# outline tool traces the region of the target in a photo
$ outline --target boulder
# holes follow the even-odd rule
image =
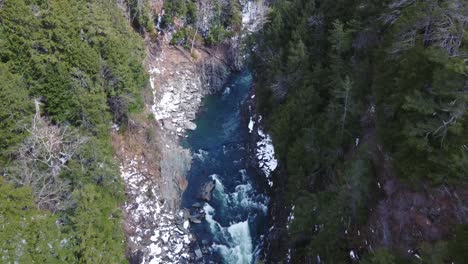
[[[192,206],[192,207],[197,208],[201,208],[202,206],[202,204],[197,202],[198,203],[194,203]]]
[[[200,248],[197,248],[194,252],[197,260],[202,258],[203,256],[201,251]]]
[[[196,213],[195,214],[191,214],[189,217],[190,222],[197,224],[200,224],[201,223],[203,218],[204,218],[204,214]]]
[[[201,199],[207,202],[208,202],[211,200],[212,192],[215,187],[216,183],[213,179],[212,181],[207,182],[202,185],[200,192],[198,196]]]
[[[196,113],[192,111],[193,112],[189,112],[186,114],[188,119],[191,120],[195,119],[196,117]]]
[[[200,219],[194,218],[190,218],[190,222],[194,223],[195,224],[200,224],[202,221]]]
[[[198,126],[194,123],[190,121],[186,121],[188,122],[185,122],[185,128],[189,130],[195,130],[197,127]]]

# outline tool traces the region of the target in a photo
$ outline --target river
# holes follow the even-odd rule
[[[211,261],[216,263],[241,264],[255,263],[261,252],[261,246],[262,236],[266,230],[268,198],[265,193],[265,184],[259,181],[260,177],[255,170],[248,167],[248,156],[247,145],[249,133],[246,123],[242,122],[241,111],[242,105],[247,99],[252,82],[252,76],[247,70],[240,73],[233,74],[220,93],[206,97],[196,121],[197,129],[189,133],[183,144],[190,149],[194,155],[191,168],[187,175],[188,187],[183,196],[183,207],[195,209],[191,206],[199,202],[206,219],[199,224],[192,224],[191,231],[197,237],[197,241],[203,252],[203,262],[207,264]],[[211,202],[205,203],[197,197],[202,184],[213,179],[216,183]]]

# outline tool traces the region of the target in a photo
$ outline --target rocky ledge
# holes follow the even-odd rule
[[[190,224],[187,216],[183,210],[179,211],[172,210],[160,196],[161,193],[157,184],[147,177],[144,157],[138,156],[133,157],[127,157],[127,163],[121,165],[121,174],[126,184],[126,189],[127,201],[123,207],[126,221],[125,228],[128,238],[129,247],[133,250],[130,258],[132,263],[190,263],[194,260],[194,256],[189,253],[189,246],[192,241],[192,236],[188,229]]]
[[[118,133],[118,127],[114,127],[113,138],[117,158],[120,162],[121,174],[125,184],[126,202],[122,208],[125,221],[124,226],[129,248],[129,258],[131,263],[139,264],[162,263],[195,263],[200,256],[199,252],[191,250],[194,239],[189,230],[190,223],[200,222],[204,215],[190,215],[188,210],[180,209],[181,195],[187,184],[184,174],[190,169],[191,159],[190,151],[181,147],[179,142],[188,129],[195,129],[196,125],[192,122],[204,96],[214,91],[213,83],[222,86],[228,75],[227,67],[221,60],[211,57],[208,53],[201,51],[202,57],[197,61],[187,55],[187,52],[176,47],[163,45],[149,65],[149,73],[154,100],[147,105],[147,113],[151,113],[154,118],[148,118],[144,121],[132,121],[124,133]]]
[[[198,62],[194,60],[188,52],[180,48],[166,46],[151,65],[149,71],[154,100],[152,108],[152,112],[162,128],[166,130],[173,135],[184,136],[186,131],[196,129],[196,125],[193,121],[200,106],[203,97],[210,93],[217,91],[225,82],[229,74],[229,70],[224,62],[218,58],[224,55],[217,56],[201,50],[197,53],[201,57]]]

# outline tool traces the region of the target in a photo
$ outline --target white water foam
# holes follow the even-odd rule
[[[242,209],[254,208],[261,211],[266,214],[268,209],[266,205],[268,201],[266,197],[262,195],[255,195],[253,187],[250,183],[240,184],[235,187],[235,192],[228,194],[226,192],[225,187],[217,174],[214,174],[209,177],[215,181],[215,185],[214,194],[223,205],[223,208],[244,208]],[[246,178],[246,170],[239,170],[243,178]]]
[[[234,189],[237,191],[231,194],[231,198],[234,203],[244,208],[254,208],[261,211],[266,214],[268,209],[266,205],[267,199],[262,195],[254,195],[252,185],[249,183],[245,184],[239,185]]]
[[[216,240],[226,244],[225,245],[217,244],[213,244],[213,249],[217,250],[226,262],[235,264],[240,263],[252,263],[253,259],[255,255],[253,245],[248,219],[244,221],[235,223],[227,227],[222,227],[214,218],[215,210],[210,204],[206,203],[203,208],[206,214],[205,217],[210,229]],[[215,186],[214,195],[224,204],[223,208],[229,208],[256,209],[261,211],[266,214],[267,212],[267,199],[260,195],[255,195],[252,185],[247,183],[236,186],[234,193],[227,194],[225,187],[218,175],[214,174],[209,177],[215,181]],[[243,177],[247,177],[245,170],[239,170]]]
[[[213,248],[218,251],[227,263],[252,263],[253,249],[252,239],[250,233],[250,229],[247,220],[242,222],[236,223],[228,227],[223,227],[213,218],[215,209],[206,203],[203,208],[206,213],[205,218],[209,225],[211,233],[217,238],[227,242],[228,246],[224,245],[214,244]]]
[[[227,87],[226,88],[223,92],[224,97],[225,96],[230,94],[231,93],[231,89],[229,86]]]
[[[239,171],[240,175],[241,173],[242,181],[245,181],[243,182],[247,181],[247,173],[246,169],[242,169],[240,170]]]
[[[223,208],[228,208],[227,205],[229,201],[229,198],[227,194],[226,193],[225,188],[223,184],[219,178],[219,175],[215,174],[211,175],[210,174],[210,178],[215,181],[215,185],[214,194],[217,199],[223,204]]]
[[[226,263],[239,264],[252,263],[253,255],[253,247],[248,220],[242,222],[236,223],[230,226],[223,232],[228,234],[229,247],[224,245],[214,245],[213,247],[220,252]]]
[[[206,202],[203,208],[205,212],[205,218],[207,222],[209,225],[211,233],[216,237],[218,233],[222,232],[222,228],[220,224],[213,218],[214,216],[215,209],[207,203]]]
[[[199,149],[197,153],[196,151],[193,155],[201,161],[203,162],[209,154],[209,152],[202,149]]]

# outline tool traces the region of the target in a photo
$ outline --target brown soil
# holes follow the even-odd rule
[[[464,187],[443,186],[435,188],[424,183],[416,190],[398,179],[392,164],[392,160],[389,154],[385,152],[376,135],[373,113],[369,113],[363,119],[364,136],[361,140],[361,145],[366,144],[370,149],[377,176],[377,187],[380,191],[379,198],[370,210],[370,216],[367,224],[356,228],[347,234],[355,248],[364,251],[371,250],[381,246],[389,247],[408,254],[408,250],[414,251],[424,242],[432,242],[449,237],[454,227],[458,224],[468,222],[468,188]]]
[[[160,170],[159,161],[161,157],[159,145],[156,141],[157,126],[156,126],[155,122],[145,118],[143,113],[130,119],[128,127],[124,132],[113,131],[112,136],[112,142],[114,147],[116,160],[117,160],[121,163],[128,163],[134,157],[141,157],[144,162],[143,164],[138,164],[138,170],[146,173],[143,174],[152,179],[150,180],[156,180],[161,177]]]

